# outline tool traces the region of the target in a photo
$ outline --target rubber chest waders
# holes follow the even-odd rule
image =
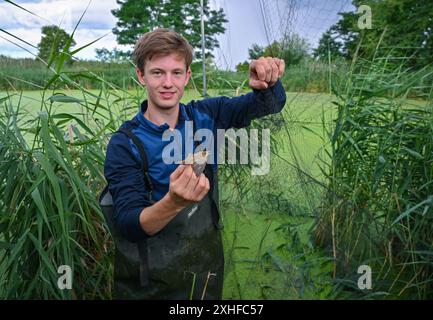
[[[137,243],[130,242],[123,238],[114,225],[114,212],[112,198],[107,185],[100,197],[100,205],[115,243],[114,288],[113,297],[117,299],[221,299],[222,295],[224,268],[224,256],[221,238],[219,219],[217,178],[213,171],[212,166],[208,164],[205,169],[205,174],[210,182],[211,189],[203,200],[199,203],[185,208],[158,233]],[[129,136],[137,146],[143,161],[143,170],[145,174],[145,182],[149,192],[150,201],[152,186],[147,171],[147,160],[146,155],[139,139],[128,130],[122,129],[118,131]]]

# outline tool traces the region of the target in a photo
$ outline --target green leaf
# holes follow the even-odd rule
[[[37,49],[37,47],[26,41],[16,36],[1,28],[0,27],[0,31],[7,34],[8,35],[24,43],[29,46],[33,47],[33,48]]]
[[[53,103],[55,102],[64,103],[80,103],[84,102],[80,99],[69,96],[62,94],[57,94],[50,97],[49,96],[49,100]]]
[[[50,272],[50,276],[54,279],[56,279],[58,274],[54,264],[53,263],[49,257],[46,250],[42,247],[42,245],[35,236],[31,233],[28,234],[28,235],[35,247],[39,254],[39,256],[42,260],[44,265],[43,266],[44,269],[49,271]]]
[[[76,49],[71,52],[71,55],[73,55],[84,49],[89,46],[90,46],[98,41],[103,38],[110,34],[112,34],[110,33],[112,32],[108,33],[100,37],[95,40],[92,41],[81,47]]]
[[[52,116],[53,119],[59,119],[70,120],[74,120],[87,132],[93,136],[94,136],[94,134],[92,130],[81,120],[72,114],[60,113]]]
[[[396,218],[391,225],[391,227],[393,226],[401,220],[419,208],[424,205],[428,205],[429,207],[432,203],[433,205],[433,196],[429,196],[427,199],[408,209]]]
[[[48,220],[48,215],[46,210],[42,199],[38,188],[36,187],[31,194],[32,197],[44,220],[44,221],[48,228],[51,234],[53,234],[53,232],[51,228],[51,226]]]
[[[9,250],[13,248],[14,246],[15,245],[2,241],[0,241],[0,250]]]
[[[13,5],[19,8],[24,11],[29,13],[43,20],[47,21],[49,21],[44,18],[21,6],[10,0],[4,0],[4,1]]]
[[[416,158],[417,159],[422,160],[425,158],[422,155],[417,152],[413,150],[403,146],[401,149],[405,151],[411,155],[412,156]]]

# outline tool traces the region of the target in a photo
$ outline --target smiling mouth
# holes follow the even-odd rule
[[[160,95],[164,98],[168,99],[173,97],[175,93],[173,92],[160,92]]]

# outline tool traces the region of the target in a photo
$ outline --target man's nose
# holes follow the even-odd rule
[[[172,81],[172,77],[171,74],[167,73],[165,77],[164,76],[163,86],[166,87],[172,87],[173,83]]]

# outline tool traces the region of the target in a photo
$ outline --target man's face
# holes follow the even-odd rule
[[[174,53],[167,55],[152,56],[152,60],[146,60],[144,71],[144,75],[140,70],[136,70],[139,82],[147,87],[149,105],[157,108],[166,109],[170,109],[178,106],[179,102],[182,97],[184,92],[184,88],[187,84],[191,75],[191,69],[186,70],[185,59],[181,55]]]

